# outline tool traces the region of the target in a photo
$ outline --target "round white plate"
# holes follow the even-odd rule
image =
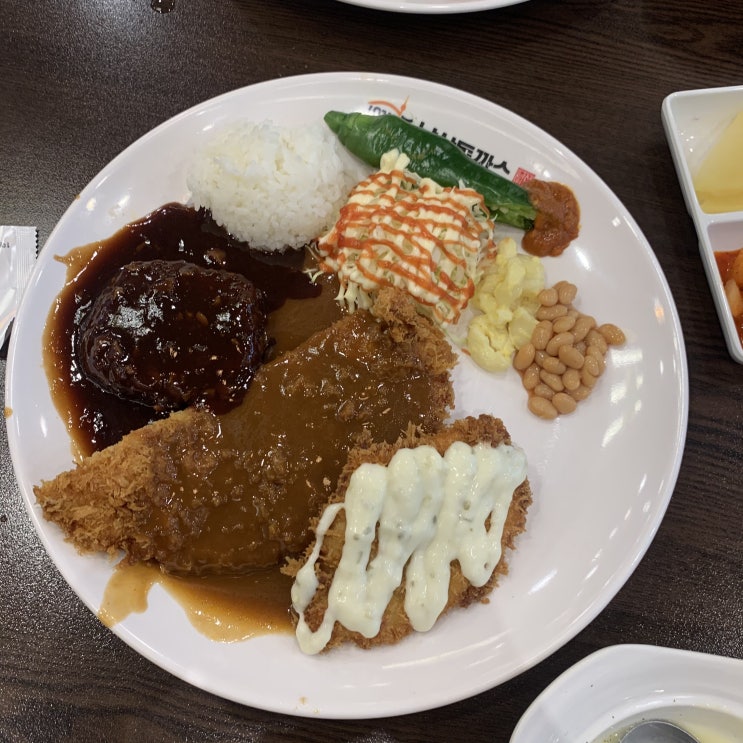
[[[17,478],[40,537],[68,583],[94,612],[98,609],[112,566],[104,557],[80,556],[40,514],[31,486],[73,465],[67,430],[53,406],[42,364],[42,334],[48,310],[64,282],[64,266],[53,257],[110,234],[168,201],[188,199],[184,173],[193,150],[209,138],[212,128],[239,117],[268,118],[294,126],[319,119],[328,109],[377,111],[384,107],[405,108],[405,116],[456,139],[475,156],[506,165],[512,178],[518,168],[569,184],[582,207],[582,234],[561,257],[544,261],[549,283],[568,278],[579,286],[578,308],[625,329],[627,344],[612,351],[608,369],[591,398],[572,415],[547,423],[526,411],[526,397],[515,370],[496,376],[483,373],[465,356],[455,370],[456,416],[486,412],[500,416],[528,456],[534,498],[527,529],[510,558],[510,570],[488,604],[449,614],[430,633],[413,636],[396,646],[365,651],[347,647],[319,657],[303,657],[291,636],[268,636],[235,644],[216,644],[194,630],[177,604],[155,588],[147,612],[129,617],[112,630],[144,656],[190,683],[239,702],[289,714],[351,718],[402,714],[445,704],[495,686],[539,662],[578,633],[604,608],[636,567],[656,532],[673,490],[681,460],[687,425],[688,381],[683,341],[676,308],[654,254],[630,215],[602,181],[572,153],[537,127],[488,101],[429,82],[379,74],[335,73],[280,79],[237,90],[196,106],[154,129],[118,156],[85,188],[57,225],[40,255],[17,318],[8,358],[7,395],[9,440]]]
[[[509,743],[532,743],[536,741],[559,743],[618,741],[617,734],[645,719],[665,719],[683,727],[703,741],[743,741],[743,661],[684,650],[642,645],[618,645],[605,648],[590,655],[569,669],[544,690],[526,711],[514,731]]]
[[[339,0],[344,3],[354,5],[392,12],[427,14],[449,14],[473,12],[505,7],[526,2],[525,0],[396,0]]]

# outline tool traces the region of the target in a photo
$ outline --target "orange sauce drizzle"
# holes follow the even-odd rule
[[[350,260],[364,287],[404,286],[419,303],[429,308],[436,320],[442,323],[456,322],[475,291],[474,277],[468,267],[476,266],[483,247],[481,237],[485,227],[473,217],[473,204],[477,204],[484,214],[488,214],[482,197],[472,189],[446,188],[435,194],[431,185],[419,187],[417,179],[404,171],[394,170],[390,172],[376,172],[355,188],[347,204],[342,208],[336,226],[318,245],[320,269],[329,272],[338,272],[342,287],[346,289],[348,278],[343,269]]]

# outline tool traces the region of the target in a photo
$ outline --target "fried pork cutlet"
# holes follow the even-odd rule
[[[35,487],[35,494],[46,518],[60,525],[69,540],[82,551],[124,551],[131,561],[155,561],[168,571],[198,573],[237,573],[252,567],[278,564],[284,556],[301,553],[311,538],[310,523],[332,491],[352,446],[371,440],[394,442],[411,422],[429,431],[439,428],[454,400],[449,372],[456,359],[444,336],[431,322],[417,314],[411,301],[404,294],[392,290],[381,292],[371,314],[362,310],[340,320],[295,349],[260,368],[240,406],[222,415],[191,407],[126,435],[121,441],[83,460],[77,467]]]
[[[382,443],[352,449],[328,508],[314,526],[318,538],[300,560],[289,560],[283,570],[295,578],[292,599],[299,643],[305,652],[312,653],[352,641],[363,648],[394,643],[415,630],[427,630],[441,613],[484,600],[507,571],[506,549],[514,549],[516,536],[525,530],[527,509],[532,501],[523,452],[513,446],[503,422],[490,416],[458,420],[434,434],[423,434],[413,427],[393,445]],[[450,492],[458,481],[461,495],[430,508],[432,528],[422,541],[422,551],[399,547],[425,520],[418,521],[439,481],[429,474],[441,460],[449,462],[451,479],[443,489]],[[408,465],[397,458],[400,451],[433,447],[417,465],[417,483],[404,481]],[[481,545],[490,531],[493,564],[480,562],[473,567],[468,554],[484,555],[471,545]],[[447,580],[431,581],[435,554],[459,555],[441,562]],[[457,521],[461,530],[452,532],[455,544],[442,543],[442,532]],[[402,502],[402,509],[385,510],[395,488]],[[428,602],[439,591],[439,608],[422,610],[421,596]],[[337,617],[349,615],[357,627],[348,629]],[[478,487],[484,494],[484,509],[477,510]],[[408,508],[408,523],[399,524],[399,514]],[[388,480],[380,480],[382,467],[369,465],[381,465],[390,472]],[[470,525],[474,523],[478,538],[470,542]],[[413,579],[414,565],[426,567]],[[476,586],[466,575],[480,574]],[[370,599],[389,595],[388,603]],[[490,461],[485,467],[474,467],[474,462]],[[459,503],[461,508],[448,509],[446,503]],[[370,545],[365,554],[363,544],[369,534]],[[480,452],[495,459],[480,461]],[[387,557],[397,555],[397,565]]]

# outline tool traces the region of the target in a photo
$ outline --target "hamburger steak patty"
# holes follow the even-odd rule
[[[215,409],[231,404],[243,393],[263,359],[267,344],[266,319],[263,293],[241,274],[202,268],[185,261],[152,260],[131,262],[123,267],[96,299],[82,322],[76,349],[82,370],[100,387],[121,397],[160,410],[174,410],[202,401]]]

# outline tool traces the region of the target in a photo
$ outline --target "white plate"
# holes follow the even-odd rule
[[[592,397],[573,415],[548,423],[530,416],[516,371],[497,376],[485,374],[464,357],[455,371],[456,415],[490,412],[503,418],[514,439],[526,449],[535,497],[527,529],[510,561],[511,571],[488,603],[446,616],[430,633],[411,637],[397,646],[364,652],[350,647],[321,657],[303,657],[291,636],[268,636],[228,646],[212,642],[192,629],[180,608],[163,593],[153,592],[150,609],[115,626],[114,632],[153,662],[195,685],[239,702],[291,714],[351,718],[400,714],[442,705],[486,690],[533,666],[572,638],[602,610],[634,570],[656,532],[674,488],[686,435],[688,396],[686,357],[676,308],[655,256],[631,216],[604,183],[578,158],[540,129],[490,102],[430,82],[377,74],[335,73],[281,79],[238,90],[196,106],[145,135],[103,169],[63,216],[41,253],[17,319],[8,361],[6,405],[13,411],[6,421],[17,478],[40,537],[66,579],[91,610],[97,610],[112,567],[105,558],[80,557],[42,517],[35,503],[31,485],[72,465],[69,438],[54,408],[42,366],[42,334],[47,313],[64,280],[64,267],[53,256],[102,237],[170,200],[187,200],[184,172],[192,151],[209,137],[213,127],[238,117],[267,118],[295,125],[319,119],[328,109],[378,111],[380,99],[401,107],[407,100],[406,115],[493,156],[514,174],[518,167],[571,185],[582,207],[582,234],[561,258],[546,260],[547,280],[569,279],[579,284],[578,307],[626,330],[627,346],[612,351],[609,368]]]
[[[526,0],[430,0],[339,0],[344,3],[354,5],[392,12],[427,14],[450,14],[480,11],[505,7],[526,2]]]
[[[509,743],[563,743],[617,741],[616,731],[625,730],[643,719],[667,719],[697,735],[702,742],[728,743],[743,740],[743,661],[689,651],[641,645],[617,645],[595,652],[569,669],[543,691],[522,716]]]
[[[694,222],[699,240],[700,254],[729,352],[732,358],[743,365],[743,350],[716,262],[715,251],[728,251],[743,248],[743,211],[714,214],[707,214],[701,208],[694,189],[693,177],[715,141],[743,108],[743,86],[724,87],[676,92],[664,98],[662,109],[662,119],[687,208]]]

